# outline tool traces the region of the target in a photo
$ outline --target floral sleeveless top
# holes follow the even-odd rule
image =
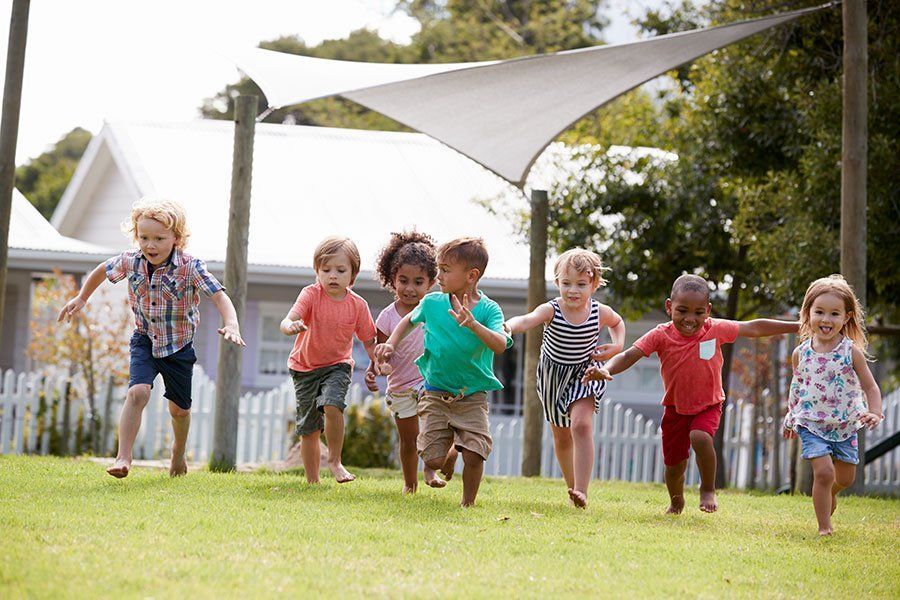
[[[794,370],[789,394],[788,411],[784,421],[784,428],[795,430],[800,426],[829,441],[842,441],[851,437],[862,425],[858,419],[867,409],[863,392],[852,362],[852,341],[844,336],[835,348],[825,353],[816,352],[811,345],[811,340],[806,340],[800,345],[798,365]]]

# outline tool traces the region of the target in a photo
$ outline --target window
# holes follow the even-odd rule
[[[257,351],[257,383],[278,385],[289,375],[287,361],[295,339],[293,336],[285,336],[280,330],[280,323],[283,318],[284,306],[279,304],[266,305],[261,303]]]

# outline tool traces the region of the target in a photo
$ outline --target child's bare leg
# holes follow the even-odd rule
[[[478,454],[467,449],[463,448],[462,453],[464,465],[463,470],[463,492],[461,504],[464,507],[474,506],[483,475],[484,465],[485,460]]]
[[[715,487],[716,455],[712,436],[708,432],[693,429],[690,433],[691,445],[695,453],[700,475],[700,511],[711,513],[717,511],[717,505]]]
[[[186,443],[190,426],[191,413],[189,409],[183,409],[170,400],[169,403],[169,411],[171,416],[173,429],[173,440],[172,454],[169,473],[172,477],[183,475],[187,473],[187,466],[185,457]]]
[[[685,475],[688,458],[676,464],[665,466],[665,482],[670,498],[670,505],[665,512],[668,514],[681,514],[685,506],[684,493],[684,487]]]
[[[128,475],[133,458],[133,446],[141,424],[142,412],[150,400],[150,384],[137,384],[129,388],[120,418],[118,436],[118,450],[116,460],[113,466],[107,469],[107,473],[117,478],[122,478]]]
[[[407,418],[394,418],[398,430],[400,462],[404,480],[403,493],[416,493],[418,480],[417,474],[418,464],[418,454],[416,448],[416,439],[418,435],[418,416],[414,416]]]
[[[820,535],[829,535],[833,532],[831,523],[832,505],[832,491],[835,484],[835,466],[830,455],[826,455],[810,459],[814,476],[812,491],[813,502]]]
[[[437,469],[439,470],[445,481],[450,481],[454,473],[455,467],[459,453],[455,447],[452,445],[445,459]]]
[[[319,475],[321,456],[320,439],[321,431],[318,430],[313,433],[301,436],[301,442],[300,453],[306,476],[307,483],[319,483]]]
[[[836,509],[837,503],[837,494],[844,489],[852,485],[856,474],[856,465],[838,460],[834,460],[835,476],[835,481],[832,487],[832,499],[831,514],[833,515]]]
[[[329,451],[328,458],[328,465],[335,478],[338,483],[343,483],[355,480],[355,476],[348,472],[341,462],[341,455],[344,436],[344,417],[343,413],[339,408],[329,405],[325,405],[324,409],[325,415],[325,432],[326,442]]]
[[[571,427],[558,427],[551,424],[551,430],[553,434],[554,447],[557,460],[563,475],[567,489],[573,489],[575,485],[573,458],[573,440]]]
[[[576,506],[584,508],[587,503],[588,488],[590,481],[594,463],[593,422],[593,411],[594,401],[593,396],[577,400],[571,407],[572,424],[574,480],[574,488],[569,490],[570,497]]]

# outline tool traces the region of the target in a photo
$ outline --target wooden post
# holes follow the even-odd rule
[[[239,323],[243,321],[247,284],[247,262],[254,131],[258,100],[256,96],[248,95],[236,98],[234,118],[235,124],[231,193],[224,284],[234,305]],[[236,460],[241,372],[242,348],[220,339],[216,383],[216,402],[213,447],[210,465],[212,471],[229,471],[235,468]]]
[[[537,397],[536,384],[536,374],[540,352],[542,332],[539,328],[533,328],[526,333],[525,340],[524,380],[523,393],[523,422],[522,475],[528,477],[539,476],[541,471],[542,438],[543,430],[543,411]],[[532,190],[530,233],[530,270],[527,297],[527,308],[529,312],[545,301],[547,296],[545,273],[546,264],[548,217],[549,208],[547,192],[543,190]]]
[[[2,335],[8,262],[8,243],[15,170],[15,160],[23,78],[30,0],[14,0],[11,12],[4,91],[0,124],[0,335]]]
[[[841,230],[840,234],[841,254],[840,264],[841,272],[854,289],[862,305],[866,306],[866,269],[867,231],[866,223],[867,179],[867,38],[868,19],[865,0],[844,0],[842,8],[843,16],[843,105],[841,183]],[[850,493],[864,494],[864,468],[865,442],[864,429],[859,429],[859,464],[854,484],[850,487]]]

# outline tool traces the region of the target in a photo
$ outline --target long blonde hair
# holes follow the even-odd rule
[[[816,280],[810,284],[805,294],[800,313],[799,337],[801,341],[812,338],[812,331],[810,325],[810,312],[814,301],[820,296],[827,293],[833,294],[842,300],[846,312],[850,315],[850,319],[842,326],[840,333],[850,339],[854,346],[861,350],[868,358],[867,349],[868,344],[865,326],[865,315],[864,310],[856,296],[853,289],[847,282],[842,275],[834,274]]]

